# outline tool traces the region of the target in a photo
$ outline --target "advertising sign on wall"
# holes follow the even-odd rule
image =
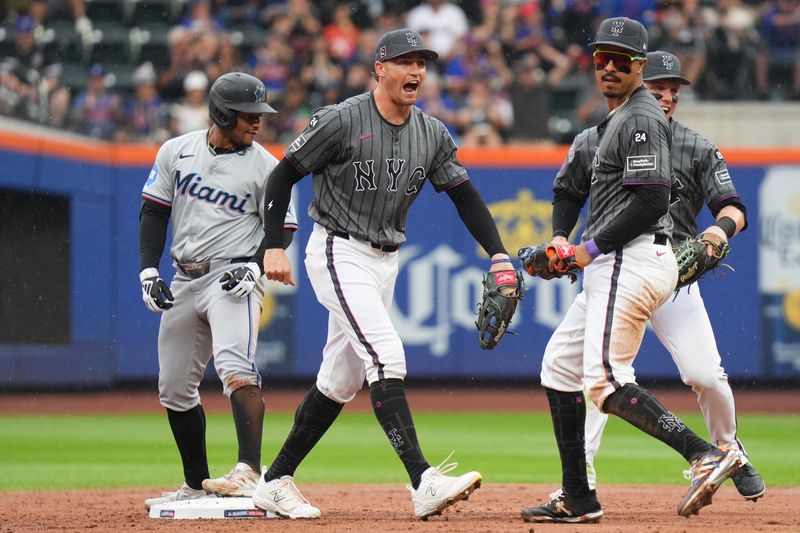
[[[759,254],[759,288],[761,293],[763,324],[762,340],[765,372],[772,377],[781,378],[800,375],[800,167],[772,167],[768,170],[760,187]]]

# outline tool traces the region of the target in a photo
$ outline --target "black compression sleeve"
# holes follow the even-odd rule
[[[267,241],[265,236],[254,256],[251,257],[251,262],[255,263],[259,266],[259,270],[263,275],[263,263],[264,257],[267,247]],[[296,230],[284,228],[283,233],[283,249],[287,249],[293,240],[294,232]]]
[[[142,203],[139,216],[140,224],[140,270],[152,267],[157,268],[164,249],[168,224],[172,208],[146,199]]]
[[[560,189],[554,189],[554,193],[552,219],[553,237],[560,236],[567,238],[574,228],[577,223],[580,212],[586,200],[580,198]]]
[[[657,185],[640,185],[635,188],[633,201],[622,211],[618,217],[593,238],[601,253],[606,253],[622,247],[634,238],[645,232],[659,220],[668,210],[669,206],[670,188],[665,186]]]
[[[492,216],[479,194],[470,181],[468,180],[447,191],[448,195],[455,205],[461,219],[469,231],[490,257],[498,253],[506,253]]]
[[[267,249],[282,248],[284,241],[283,227],[287,210],[291,199],[291,190],[294,184],[306,175],[299,170],[284,156],[270,175],[265,192],[265,218],[264,222],[265,236],[265,242],[261,244]]]

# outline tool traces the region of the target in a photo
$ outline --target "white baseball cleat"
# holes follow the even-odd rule
[[[207,494],[205,490],[191,489],[185,482],[177,491],[171,492],[163,492],[161,497],[150,498],[145,500],[145,507],[148,512],[152,506],[175,501],[190,500],[204,498],[212,498],[216,496]]]
[[[266,469],[263,469],[252,498],[253,503],[256,507],[273,513],[281,518],[292,519],[315,519],[321,516],[321,511],[308,502],[293,482],[293,477],[287,475],[269,482],[265,482]]]
[[[230,472],[221,477],[217,478],[207,479],[202,482],[203,489],[207,492],[222,497],[252,497],[259,479],[259,473],[247,464],[241,462],[236,464]]]
[[[472,471],[460,476],[450,476],[444,475],[458,466],[456,462],[444,465],[452,453],[439,466],[428,468],[422,475],[419,487],[415,490],[411,485],[407,485],[412,497],[415,515],[420,519],[425,520],[432,516],[441,514],[443,510],[459,501],[468,499],[472,492],[481,486],[482,477],[480,473]]]

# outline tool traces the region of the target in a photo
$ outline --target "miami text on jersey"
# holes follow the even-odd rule
[[[224,206],[231,210],[245,214],[244,207],[251,197],[249,193],[240,199],[237,195],[213,188],[205,185],[201,186],[202,177],[195,173],[190,173],[182,178],[180,170],[175,170],[175,182],[176,192],[182,195],[192,197],[219,206]]]

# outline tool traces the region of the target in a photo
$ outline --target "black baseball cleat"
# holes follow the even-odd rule
[[[603,515],[602,509],[595,490],[591,490],[589,495],[581,500],[573,500],[561,492],[554,495],[553,499],[548,503],[537,507],[523,508],[521,514],[523,521],[528,522],[578,523],[592,523],[599,522]]]
[[[748,462],[742,466],[739,472],[732,476],[733,483],[741,496],[750,501],[756,501],[765,494],[766,488],[762,477],[752,465]]]

